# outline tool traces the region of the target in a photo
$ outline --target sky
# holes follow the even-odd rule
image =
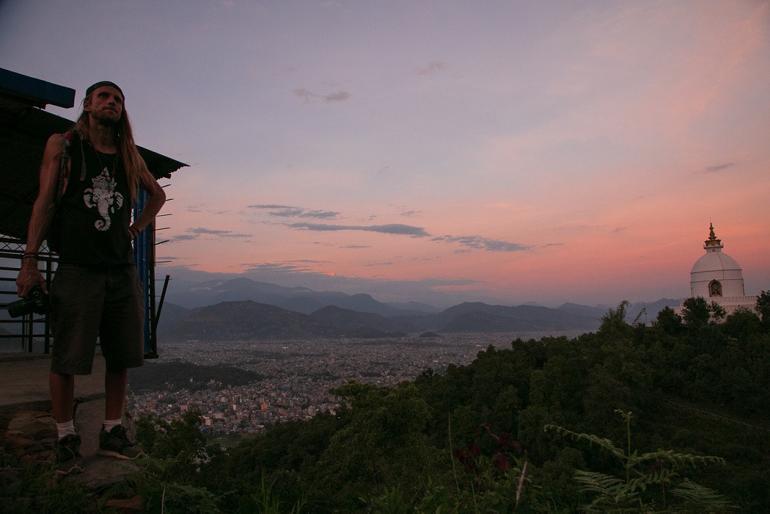
[[[99,80],[114,80],[124,91],[137,143],[189,164],[172,176],[158,236],[170,242],[158,246],[159,274],[199,279],[240,275],[274,283],[373,295],[383,301],[420,301],[440,305],[476,300],[513,305],[528,302],[601,304],[688,296],[691,265],[701,256],[711,221],[729,254],[742,265],[748,295],[770,288],[770,5],[767,0],[694,1],[411,1],[79,0],[0,0],[0,67],[76,89],[76,108],[47,110],[75,119],[86,87]]]

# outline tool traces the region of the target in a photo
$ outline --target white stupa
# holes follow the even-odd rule
[[[713,224],[710,224],[709,238],[704,242],[705,255],[701,256],[694,264],[691,271],[691,297],[701,297],[710,302],[715,302],[722,306],[728,315],[740,308],[755,310],[757,296],[745,296],[744,282],[740,265],[730,256],[722,252],[724,245],[715,235]]]

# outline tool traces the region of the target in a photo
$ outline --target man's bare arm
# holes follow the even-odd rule
[[[47,141],[40,170],[39,190],[38,195],[34,203],[28,229],[26,249],[22,262],[21,269],[17,278],[17,295],[24,297],[37,285],[47,292],[45,281],[38,269],[36,256],[47,233],[54,215],[60,163],[64,146],[64,137],[60,134],[54,134]]]
[[[139,178],[141,187],[148,191],[149,197],[138,219],[129,228],[132,238],[134,238],[149,225],[153,222],[156,216],[161,209],[165,202],[166,198],[165,192],[154,177],[148,171],[144,171]]]

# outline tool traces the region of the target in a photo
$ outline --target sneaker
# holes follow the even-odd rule
[[[129,460],[145,455],[135,442],[129,440],[125,427],[121,425],[117,425],[108,432],[103,428],[100,433],[99,440],[99,454],[120,459]]]
[[[55,467],[57,475],[66,475],[84,472],[81,463],[82,458],[79,452],[81,441],[80,435],[74,434],[70,434],[57,441],[55,445],[55,454],[56,460]]]

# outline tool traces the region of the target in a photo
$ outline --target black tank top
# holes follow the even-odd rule
[[[57,233],[60,262],[90,267],[110,267],[134,263],[129,231],[131,203],[130,194],[124,170],[118,154],[103,154],[95,150],[88,141],[83,141],[75,134],[70,146],[71,170],[66,190],[60,202],[53,228]]]

